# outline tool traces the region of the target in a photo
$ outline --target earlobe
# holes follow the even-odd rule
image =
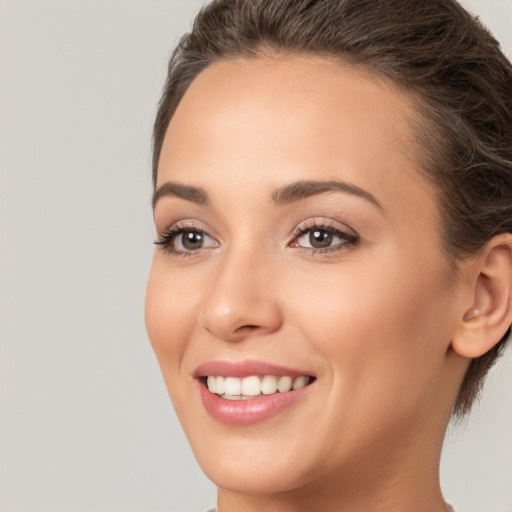
[[[493,348],[505,334],[512,322],[512,234],[504,234],[493,238],[487,245],[485,249],[475,262],[476,271],[471,272],[473,282],[471,283],[472,303],[470,307],[464,311],[458,327],[451,344],[454,351],[465,358],[478,358]]]

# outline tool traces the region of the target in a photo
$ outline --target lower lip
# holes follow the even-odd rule
[[[220,398],[219,396],[210,392],[204,384],[200,384],[200,393],[203,404],[206,410],[212,418],[222,423],[229,425],[248,425],[264,421],[280,413],[285,409],[301,400],[310,386],[283,393],[276,393],[269,395],[262,395],[256,398],[244,400],[229,400]]]

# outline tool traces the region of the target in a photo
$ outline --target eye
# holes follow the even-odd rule
[[[338,237],[331,232],[324,229],[316,229],[314,230],[310,230],[308,234],[301,236],[302,239],[306,238],[305,243],[306,241],[309,247],[318,248],[325,248],[330,247],[334,240],[335,242]]]
[[[202,230],[195,228],[182,227],[178,226],[174,226],[162,232],[154,242],[154,244],[160,246],[171,254],[184,255],[192,255],[203,249],[213,248],[218,246],[217,242]]]
[[[199,231],[183,231],[173,238],[174,248],[179,251],[192,251],[197,250],[202,248],[206,245],[211,241],[210,237],[204,233]]]
[[[348,246],[355,245],[359,239],[357,235],[343,231],[333,226],[314,225],[310,226],[302,226],[298,228],[291,246],[303,248],[315,252],[331,252],[343,249]]]

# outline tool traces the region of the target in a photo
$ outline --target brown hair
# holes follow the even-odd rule
[[[190,32],[182,38],[170,59],[168,75],[155,122],[153,138],[153,180],[156,184],[158,161],[168,124],[189,85],[204,68],[217,60],[240,57],[251,58],[274,52],[289,52],[318,55],[376,72],[389,78],[412,93],[418,102],[419,120],[413,131],[423,154],[422,169],[437,189],[443,221],[442,235],[446,252],[452,263],[477,252],[495,235],[512,231],[512,66],[489,31],[454,0],[351,0],[214,0],[200,11]],[[460,417],[469,411],[480,390],[485,375],[503,351],[511,329],[491,351],[471,361],[454,407],[454,414]]]

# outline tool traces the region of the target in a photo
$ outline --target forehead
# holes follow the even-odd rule
[[[384,143],[403,154],[412,155],[409,119],[416,116],[413,98],[389,80],[378,75],[318,57],[283,55],[263,58],[223,60],[211,65],[198,75],[186,92],[172,118],[165,137],[164,147],[175,153],[183,139],[193,138],[204,150],[208,150],[207,142],[223,139],[247,144],[249,138],[253,145],[263,144],[270,150],[272,139],[277,144],[296,144],[308,139],[313,140],[319,136],[327,143],[334,137],[349,139],[355,138],[373,154],[376,142]],[[280,133],[279,140],[273,139],[276,131]]]
[[[318,57],[283,55],[263,58],[223,60],[211,65],[196,77],[182,99],[168,127],[161,154],[157,186],[170,180],[181,181],[191,185],[225,187],[227,182],[235,189],[269,190],[299,179],[342,179],[367,189],[374,195],[388,195],[384,202],[403,201],[402,195],[427,194],[428,185],[420,172],[415,154],[411,120],[417,117],[414,98],[385,77]]]

